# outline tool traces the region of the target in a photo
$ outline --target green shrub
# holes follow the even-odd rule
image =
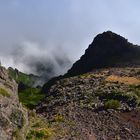
[[[48,139],[51,135],[52,134],[48,131],[44,129],[40,130],[31,130],[28,134],[26,138],[26,140],[48,140]]]
[[[104,103],[106,104],[104,105],[105,107],[105,109],[118,109],[121,105],[121,103],[117,100],[110,100]]]
[[[1,88],[0,89],[0,95],[7,97],[10,97],[10,95],[5,89]]]

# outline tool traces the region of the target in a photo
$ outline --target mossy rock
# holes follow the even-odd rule
[[[10,93],[6,90],[5,89],[0,87],[0,95],[6,97],[10,97]]]

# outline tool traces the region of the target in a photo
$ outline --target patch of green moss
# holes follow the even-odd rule
[[[10,97],[10,93],[7,92],[4,88],[0,88],[0,95],[6,97]]]

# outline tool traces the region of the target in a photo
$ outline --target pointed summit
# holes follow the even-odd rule
[[[98,34],[94,39],[92,43],[89,46],[85,53],[72,67],[68,72],[66,75],[76,75],[92,71],[93,70],[99,68],[116,67],[129,66],[136,65],[140,65],[140,47],[131,43],[128,42],[128,40],[121,36],[117,34],[110,31],[106,31],[108,32],[103,32],[102,34]]]

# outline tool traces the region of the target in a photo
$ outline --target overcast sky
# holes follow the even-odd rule
[[[131,42],[135,44],[140,44],[140,7],[140,0],[0,0],[0,55],[2,62],[5,66],[14,66],[20,69],[24,69],[24,65],[19,63],[21,63],[26,59],[15,64],[15,59],[13,62],[12,58],[15,51],[20,49],[24,49],[24,52],[28,53],[28,55],[38,55],[38,53],[41,58],[41,55],[45,55],[44,52],[48,52],[49,53],[62,51],[73,61],[77,60],[84,52],[84,51],[92,41],[95,36],[99,33],[104,31],[111,30],[121,35],[126,37]],[[16,62],[19,60],[17,58]]]

